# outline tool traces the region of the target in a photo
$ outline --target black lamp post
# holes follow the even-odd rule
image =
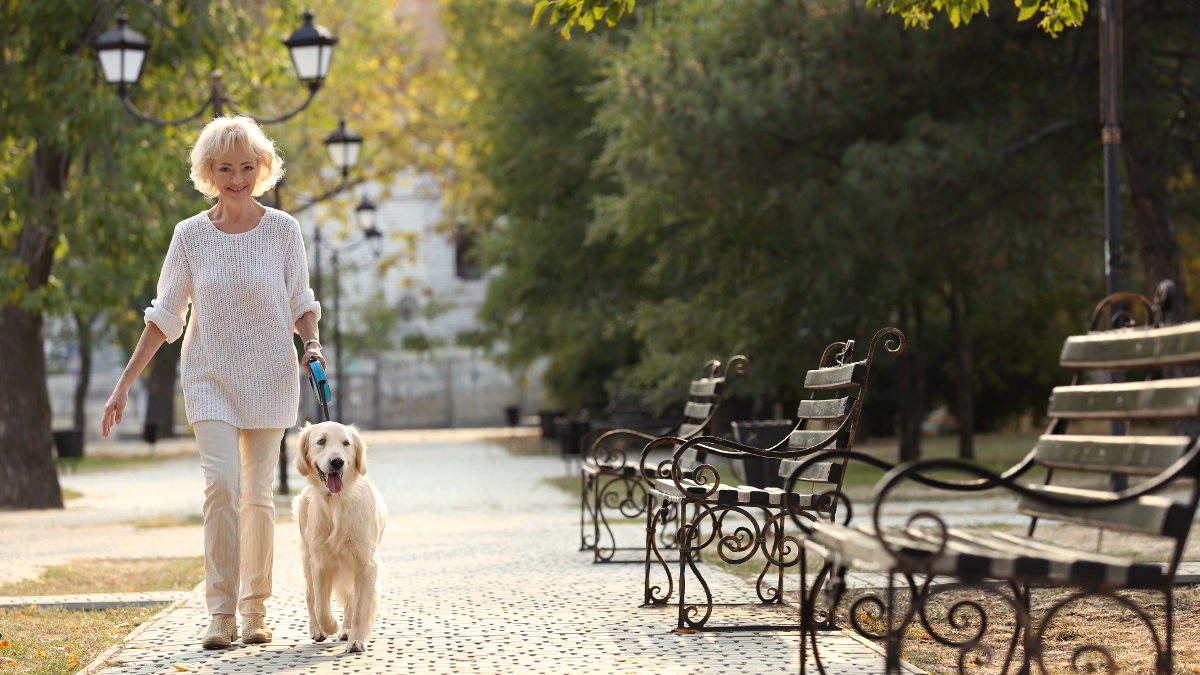
[[[1121,90],[1122,52],[1121,0],[1100,0],[1101,104],[1103,163],[1106,246],[1105,254],[1108,295],[1122,291],[1121,270],[1123,262],[1123,247],[1121,239],[1120,184],[1122,94]],[[1124,490],[1129,486],[1126,475],[1113,474],[1110,482],[1113,490]],[[1119,436],[1126,433],[1125,420],[1112,420],[1109,434]],[[1112,373],[1111,382],[1123,382],[1123,374]],[[1121,310],[1115,305],[1110,311],[1114,315]]]
[[[357,220],[362,232],[362,238],[348,245],[333,249],[331,257],[334,279],[334,334],[335,356],[335,380],[336,392],[334,396],[336,421],[342,422],[343,418],[342,402],[344,398],[341,336],[340,325],[340,253],[350,251],[365,243],[371,243],[374,256],[378,256],[382,233],[375,225],[375,205],[364,196],[355,211]]]
[[[129,91],[139,80],[151,44],[143,35],[129,27],[126,14],[120,13],[115,28],[102,34],[96,41],[95,46],[106,82],[117,85],[122,102],[130,114],[142,121],[161,126],[171,126],[189,122],[200,117],[211,104],[214,116],[221,116],[226,106],[238,111],[223,94],[221,70],[214,70],[211,75],[211,94],[192,115],[174,120],[158,120],[139,111],[129,99]],[[303,13],[303,23],[284,43],[290,51],[298,78],[309,88],[309,95],[297,109],[276,118],[261,118],[243,112],[261,124],[269,124],[289,120],[307,107],[323,84],[329,70],[334,46],[338,40],[328,29],[313,23],[313,15],[307,11]]]

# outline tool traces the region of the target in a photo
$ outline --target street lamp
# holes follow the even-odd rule
[[[298,77],[302,81],[318,87],[327,75],[331,61],[334,46],[338,40],[328,29],[313,22],[313,14],[307,10],[303,14],[303,25],[294,31],[284,43],[290,51]]]
[[[365,243],[370,243],[374,256],[379,257],[379,245],[383,235],[374,225],[375,206],[364,196],[356,210],[356,216],[362,228],[363,238],[352,243],[333,250],[331,257],[334,279],[334,334],[335,356],[334,373],[337,392],[334,397],[336,421],[341,422],[343,418],[342,401],[344,397],[341,336],[340,327],[340,272],[339,255],[343,252],[348,252]]]
[[[357,165],[363,142],[363,137],[355,131],[346,126],[344,118],[339,119],[338,128],[327,136],[324,142],[332,164],[342,173],[343,177],[347,176],[350,169]]]
[[[106,82],[110,84],[117,84],[121,95],[125,96],[126,88],[135,84],[139,80],[146,54],[150,48],[150,44],[142,34],[128,27],[127,17],[123,12],[117,16],[117,27],[104,33],[96,40],[95,45]]]
[[[378,231],[374,228],[376,207],[364,194],[356,210],[356,218],[360,227],[365,231],[366,236],[379,236]]]
[[[171,126],[186,123],[198,118],[212,105],[214,117],[222,116],[225,106],[237,110],[223,94],[220,69],[211,73],[211,94],[194,114],[174,120],[158,120],[138,110],[128,98],[128,93],[138,82],[151,44],[143,35],[129,27],[127,16],[122,12],[117,18],[117,27],[102,34],[94,43],[106,82],[117,85],[119,95],[127,111],[139,120],[161,126]],[[297,109],[276,118],[261,118],[239,110],[261,124],[277,123],[290,119],[307,107],[323,84],[329,70],[334,46],[338,40],[328,29],[313,23],[313,15],[307,11],[303,14],[304,23],[284,43],[291,53],[298,77],[309,89],[309,95]]]

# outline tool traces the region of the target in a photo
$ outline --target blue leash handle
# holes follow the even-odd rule
[[[328,405],[332,400],[332,395],[324,369],[321,365],[320,361],[314,358],[307,363],[311,371],[309,379],[314,393],[317,397],[319,405],[324,417],[324,421],[330,421]]]

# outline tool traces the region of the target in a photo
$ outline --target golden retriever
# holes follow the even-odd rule
[[[300,431],[296,467],[309,484],[294,501],[293,511],[299,523],[301,539],[301,560],[306,587],[310,637],[317,643],[336,635],[336,639],[348,641],[345,652],[363,652],[368,643],[378,607],[379,548],[386,522],[386,510],[382,498],[367,478],[366,446],[355,428],[331,422],[307,425]],[[336,596],[344,615],[340,633],[331,609],[331,590]]]

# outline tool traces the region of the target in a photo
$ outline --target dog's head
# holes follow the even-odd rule
[[[324,487],[332,494],[340,492],[344,485],[352,485],[359,476],[365,475],[367,467],[365,444],[355,427],[332,422],[324,422],[316,425],[306,424],[300,431],[296,465],[297,471],[315,486],[324,483]]]

